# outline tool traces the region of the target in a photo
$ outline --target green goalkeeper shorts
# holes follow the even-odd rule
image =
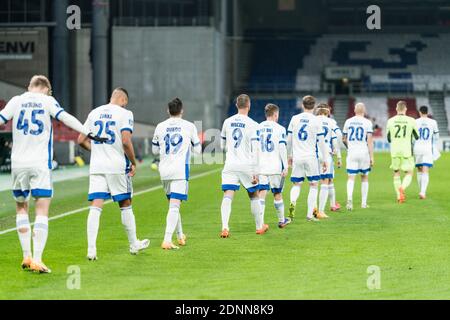
[[[395,171],[413,171],[415,166],[414,157],[412,156],[410,157],[392,157],[391,160],[391,164],[390,168]]]

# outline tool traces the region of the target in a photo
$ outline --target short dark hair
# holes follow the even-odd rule
[[[277,112],[279,112],[279,107],[277,105],[270,103],[265,106],[265,116],[267,117],[271,117]]]
[[[115,90],[123,92],[126,96],[128,99],[129,97],[128,91],[124,88],[122,87],[117,87]]]
[[[240,94],[236,99],[236,107],[239,109],[243,109],[247,107],[250,102],[250,97],[246,94]]]
[[[310,110],[314,109],[315,103],[315,98],[313,96],[309,95],[308,95],[304,97],[303,96],[302,103],[304,108],[308,110]]]
[[[421,114],[428,114],[428,107],[424,105],[422,106],[420,106],[419,111]]]
[[[176,97],[168,103],[168,110],[170,115],[175,116],[179,115],[181,112],[183,108],[183,106],[182,101],[177,97]]]

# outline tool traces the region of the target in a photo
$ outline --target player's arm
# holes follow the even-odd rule
[[[348,149],[348,124],[349,123],[345,122],[342,134],[342,141],[346,148]]]
[[[194,155],[195,154],[201,154],[202,152],[202,148],[200,140],[199,140],[197,128],[196,129],[195,125],[192,125],[191,143]]]
[[[68,127],[72,129],[85,136],[85,139],[90,139],[99,142],[103,143],[107,141],[107,138],[103,138],[96,136],[90,132],[88,128],[87,128],[76,118],[68,113],[62,108],[59,105],[55,99],[51,97],[52,101],[50,103],[49,111],[51,116],[57,120],[63,123]]]
[[[323,129],[322,125],[318,123],[317,126],[317,132],[319,132],[317,135],[317,141],[318,149],[320,153],[322,156],[320,160],[324,173],[327,169],[327,165],[325,160],[325,156],[329,150],[325,141],[325,131],[323,131]]]
[[[226,151],[226,120],[223,124],[222,130],[221,130],[220,147],[223,151]]]
[[[342,158],[341,151],[337,136],[333,133],[333,135],[331,139],[332,143],[332,146],[337,158],[337,166],[340,167],[342,163]]]
[[[387,140],[390,144],[392,142],[391,131],[391,122],[389,121],[388,120],[386,128],[387,134]]]
[[[251,157],[252,161],[251,165],[252,171],[253,176],[256,177],[259,173],[259,164],[260,152],[261,152],[260,148],[261,144],[260,145],[259,130],[255,128],[252,135],[251,140]]]
[[[131,163],[131,170],[129,174],[130,176],[134,176],[136,171],[136,161],[134,149],[132,142],[132,132],[127,130],[123,130],[125,131],[122,131],[122,143],[124,151],[127,157]]]
[[[372,167],[374,164],[374,146],[373,133],[368,133],[367,136],[367,142],[370,158],[370,162]]]
[[[156,156],[160,154],[160,139],[159,130],[159,126],[157,126],[155,130],[154,135],[152,141],[152,154]]]
[[[0,125],[6,124],[8,121],[12,119],[14,114],[14,110],[16,106],[15,101],[16,101],[16,97],[14,97],[6,104],[5,108],[1,111],[0,112]]]
[[[287,151],[288,165],[291,166],[292,166],[293,151],[293,129],[294,125],[292,119],[291,120],[287,130],[287,145],[286,147]]]
[[[287,143],[286,139],[287,137],[286,132],[283,132],[283,133],[279,142],[279,148],[280,158],[282,165],[282,166],[284,169],[282,174],[284,175],[282,176],[286,176],[288,171],[288,162]]]
[[[417,124],[415,120],[414,120],[411,122],[412,126],[412,135],[415,140],[418,140],[419,138],[418,129]]]

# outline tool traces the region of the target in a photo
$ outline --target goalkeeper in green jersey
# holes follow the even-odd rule
[[[394,185],[397,195],[397,199],[399,203],[403,203],[406,199],[405,195],[405,191],[411,183],[415,164],[412,152],[412,147],[413,139],[418,139],[419,136],[417,126],[415,119],[406,115],[407,109],[407,105],[405,101],[399,101],[396,106],[397,115],[389,119],[387,123],[387,137],[388,141],[391,145],[391,168],[394,172]],[[401,175],[401,171],[406,173],[402,182]]]

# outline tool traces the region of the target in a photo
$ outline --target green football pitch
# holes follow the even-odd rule
[[[444,154],[432,170],[427,201],[417,199],[418,187],[415,178],[407,193],[407,203],[400,205],[396,204],[387,154],[376,154],[376,165],[370,176],[369,209],[359,209],[357,205],[352,212],[329,213],[331,219],[314,223],[304,220],[308,186],[303,187],[297,208],[297,220],[285,229],[278,229],[271,198],[266,199],[266,220],[270,225],[269,233],[261,236],[255,234],[253,219],[246,193],[242,190],[236,195],[231,216],[231,239],[220,239],[220,166],[192,165],[189,199],[182,207],[184,230],[188,237],[188,245],[177,251],[165,251],[160,248],[165,226],[167,202],[159,183],[158,174],[147,166],[140,166],[134,180],[135,194],[133,203],[139,237],[152,240],[149,249],[136,256],[129,255],[126,235],[120,221],[120,212],[115,204],[107,204],[102,215],[98,246],[99,261],[93,262],[86,261],[86,227],[87,209],[50,221],[50,233],[43,259],[54,273],[40,275],[20,270],[21,252],[16,231],[0,234],[0,299],[446,299],[450,298],[450,258],[448,245],[450,238],[450,205],[448,194],[450,175],[450,155]],[[88,185],[87,177],[55,183],[55,195],[50,216],[55,216],[88,206],[86,196]],[[0,231],[15,227],[14,206],[10,192],[0,192]],[[338,201],[345,207],[346,181],[344,169],[338,169],[335,183]],[[379,271],[379,289],[367,288],[373,267]],[[80,289],[74,289],[69,285],[74,269],[80,281]],[[360,194],[360,182],[355,185],[354,204],[359,204]],[[284,196],[287,205],[290,183],[286,184]]]

